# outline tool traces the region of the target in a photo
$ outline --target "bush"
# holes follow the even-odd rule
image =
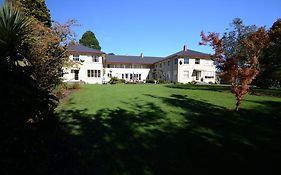
[[[159,81],[158,79],[158,84],[165,84],[169,83],[165,80],[160,79]]]
[[[194,80],[193,79],[190,83],[190,84],[195,85],[198,83]]]
[[[112,77],[109,82],[111,84],[121,84],[126,82],[125,79],[119,79],[116,77]]]
[[[146,83],[150,84],[154,84],[155,82],[155,80],[153,79],[148,79],[147,78]]]
[[[75,83],[72,85],[72,89],[78,90],[79,88],[80,90],[80,84],[79,83]]]

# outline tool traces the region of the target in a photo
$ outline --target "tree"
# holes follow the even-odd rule
[[[261,73],[260,74],[255,82],[256,85],[263,88],[268,88],[274,86],[280,86],[281,84],[281,19],[278,19],[272,26],[269,31],[269,35],[270,41],[269,47],[264,50],[264,53],[260,60]]]
[[[76,20],[69,20],[66,24],[54,23],[52,28],[45,27],[42,23],[38,22],[33,22],[33,31],[30,35],[30,38],[36,42],[31,42],[28,58],[33,66],[34,71],[33,75],[36,79],[38,83],[41,88],[51,92],[61,83],[61,73],[60,71],[64,65],[68,60],[68,56],[67,49],[68,45],[73,41],[74,33],[70,30],[71,26],[75,25]]]
[[[6,92],[1,94],[1,101],[4,103],[0,112],[0,116],[7,121],[1,123],[7,123],[8,120],[12,122],[17,121],[21,121],[22,124],[28,121],[40,122],[53,112],[57,102],[56,98],[51,94],[54,88],[61,83],[60,72],[61,69],[68,57],[67,48],[70,41],[72,33],[70,30],[70,26],[74,24],[74,20],[70,21],[64,25],[56,23],[52,28],[47,27],[35,18],[26,16],[19,8],[8,3],[5,3],[0,9],[0,77],[3,82],[5,82],[5,86],[0,86],[0,92]]]
[[[96,38],[94,33],[90,31],[86,31],[82,36],[82,37],[79,41],[80,44],[90,47],[94,49],[101,50],[101,48],[97,39]]]
[[[46,5],[45,0],[16,0],[14,1],[20,2],[25,12],[26,13],[34,17],[38,20],[46,25],[46,26],[51,27],[52,23],[50,12]]]
[[[243,99],[250,89],[250,85],[255,78],[259,72],[259,58],[261,57],[263,49],[267,47],[269,39],[268,34],[265,28],[261,27],[255,30],[255,26],[244,26],[240,19],[235,19],[233,22],[234,30],[224,34],[223,37],[220,38],[218,33],[210,33],[207,37],[202,31],[201,35],[202,41],[200,44],[205,45],[210,45],[215,51],[213,58],[218,62],[218,66],[217,66],[220,71],[220,76],[226,80],[231,83],[231,92],[235,94],[236,100],[236,110],[238,110]]]
[[[6,1],[4,5],[0,7],[0,78],[2,82],[0,88],[0,97],[1,101],[0,120],[1,144],[0,143],[1,155],[1,174],[19,174],[25,172],[29,172],[29,174],[45,174],[46,169],[42,168],[42,161],[51,155],[45,150],[49,150],[48,144],[52,137],[52,133],[58,132],[58,121],[54,114],[54,110],[59,100],[51,92],[61,81],[59,77],[59,71],[68,57],[66,49],[71,37],[70,26],[76,21],[71,21],[64,25],[58,24],[54,24],[52,28],[46,26],[35,18],[27,15],[17,6],[10,4]]]

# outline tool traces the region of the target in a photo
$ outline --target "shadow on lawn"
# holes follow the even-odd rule
[[[54,174],[164,174],[212,173],[213,172],[220,173],[225,172],[226,174],[247,173],[262,173],[271,174],[274,170],[278,170],[281,156],[281,118],[274,115],[277,109],[274,103],[271,113],[264,113],[259,110],[242,110],[238,113],[210,104],[192,99],[185,96],[174,94],[168,98],[146,95],[149,98],[159,98],[165,103],[173,106],[182,108],[185,112],[180,114],[184,118],[181,127],[169,120],[166,113],[156,105],[152,103],[142,104],[135,102],[129,104],[132,110],[127,110],[120,108],[112,110],[110,109],[103,109],[94,114],[88,114],[86,110],[75,110],[61,111],[59,115],[66,127],[64,130],[65,136],[59,153],[57,153],[61,159],[55,160],[55,167],[59,167],[59,171],[55,168],[49,173]]]
[[[219,85],[200,85],[184,84],[177,84],[175,85],[167,85],[165,86],[169,88],[180,89],[197,90],[205,90],[209,91],[224,92],[229,92],[230,90],[230,86],[226,85],[225,86]]]

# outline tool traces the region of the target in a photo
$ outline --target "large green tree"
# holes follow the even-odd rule
[[[80,44],[90,47],[94,49],[101,50],[101,48],[98,41],[95,36],[95,34],[91,31],[86,31],[82,36],[82,37],[79,41]]]
[[[274,86],[280,86],[281,80],[281,19],[278,19],[272,26],[269,30],[269,32],[270,42],[269,47],[264,50],[264,53],[260,60],[260,62],[261,74],[257,77],[256,84],[257,85],[263,88],[268,88]]]
[[[16,0],[14,1],[20,2],[25,12],[30,15],[35,17],[38,20],[43,23],[47,26],[50,27],[52,25],[51,14],[50,16],[50,11],[47,7],[45,1],[46,0]]]

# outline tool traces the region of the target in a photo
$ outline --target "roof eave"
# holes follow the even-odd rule
[[[133,64],[146,65],[152,65],[155,63],[147,63],[133,62],[106,62],[106,64]]]
[[[84,52],[71,50],[68,52],[73,53],[86,54],[96,54],[101,55],[106,53],[103,52]]]

